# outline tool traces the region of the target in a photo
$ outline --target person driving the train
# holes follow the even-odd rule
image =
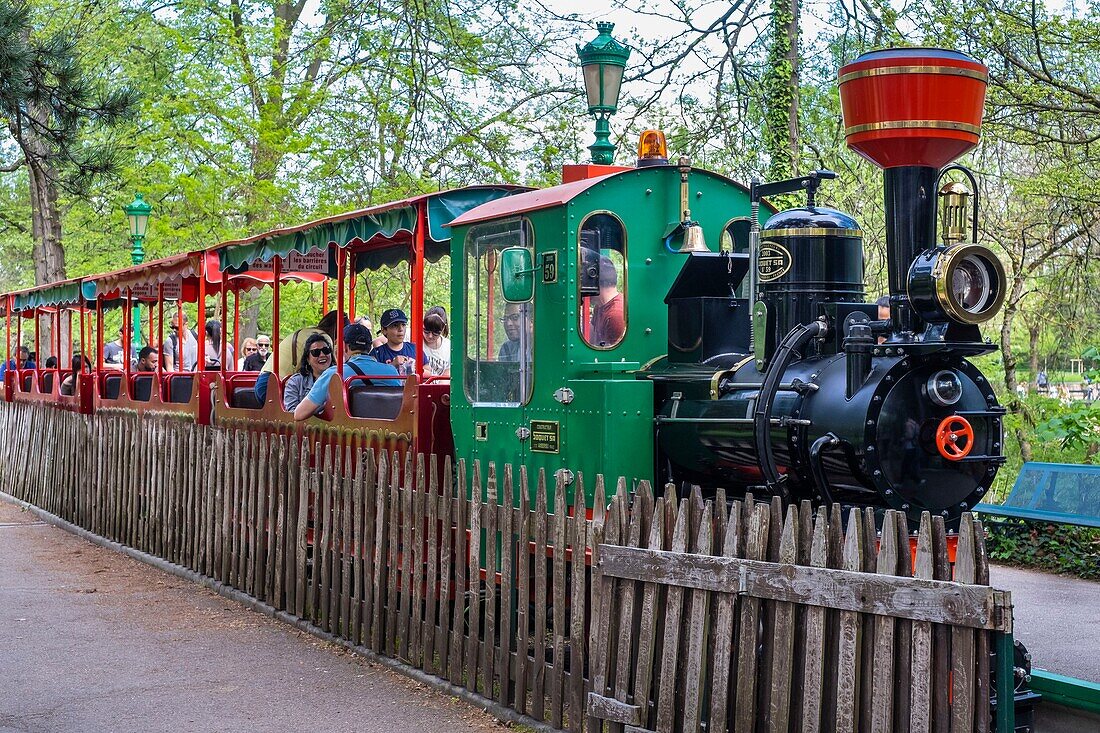
[[[624,304],[622,294],[618,289],[618,274],[613,262],[609,257],[601,255],[599,259],[599,286],[600,292],[596,302],[592,309],[592,327],[591,344],[603,347],[610,347],[618,344],[625,332]]]
[[[501,320],[507,339],[500,347],[498,354],[498,361],[519,361],[521,328],[521,320],[523,320],[523,303],[507,303]],[[530,362],[531,337],[530,339],[531,321],[527,318],[528,336],[526,348],[527,356],[526,360]]]
[[[348,356],[341,370],[342,378],[347,379],[354,376],[385,377],[398,377],[398,371],[393,365],[380,363],[369,353],[373,337],[370,330],[358,323],[354,323],[345,327],[343,333],[345,349]],[[306,396],[295,409],[293,418],[297,421],[305,421],[327,405],[329,397],[329,385],[338,368],[334,365],[329,367],[319,375]],[[366,380],[370,385],[400,387],[404,385],[400,379],[381,378]]]

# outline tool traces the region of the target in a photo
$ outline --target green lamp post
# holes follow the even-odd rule
[[[152,207],[143,198],[142,193],[136,193],[134,200],[123,208],[129,223],[130,237],[132,242],[131,251],[132,264],[136,266],[143,263],[145,256],[143,245],[146,233],[149,218]],[[132,346],[140,343],[141,336],[140,305],[134,304],[132,311]]]
[[[624,69],[631,50],[610,36],[615,24],[608,22],[597,22],[598,36],[584,46],[577,45],[577,51],[581,64],[588,102],[588,111],[596,120],[596,142],[588,148],[592,154],[592,163],[606,165],[613,163],[616,146],[609,141],[610,134],[609,119],[616,111]]]

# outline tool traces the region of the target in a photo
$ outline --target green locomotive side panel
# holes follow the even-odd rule
[[[632,490],[638,480],[654,479],[654,411],[652,383],[636,379],[636,371],[667,352],[667,313],[664,298],[683,265],[675,230],[680,220],[680,174],[675,167],[661,166],[628,171],[584,182],[517,196],[491,204],[493,216],[478,217],[478,208],[464,217],[452,230],[452,377],[451,416],[457,458],[481,462],[483,478],[493,462],[501,476],[505,462],[517,467],[526,465],[532,490],[542,469],[552,496],[556,472],[566,469],[574,474],[565,491],[571,504],[582,473],[586,504],[591,508],[596,474],[604,473],[610,495],[619,476],[625,476]],[[689,182],[691,218],[702,227],[708,248],[715,252],[730,240],[722,234],[731,221],[750,216],[747,189],[717,174],[693,169]],[[529,248],[533,256],[534,297],[525,304],[506,304],[500,287],[499,251],[517,246]]]

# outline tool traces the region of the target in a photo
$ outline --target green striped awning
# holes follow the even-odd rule
[[[247,263],[270,261],[273,257],[285,257],[294,250],[302,254],[334,244],[344,248],[357,239],[366,243],[377,238],[402,242],[414,232],[417,221],[417,205],[427,199],[428,230],[426,240],[428,258],[436,260],[446,253],[451,238],[446,225],[458,215],[483,203],[528,189],[514,186],[478,186],[414,197],[320,220],[299,226],[276,230],[246,239],[226,242],[218,250],[220,270],[240,270]],[[365,269],[389,263],[391,257],[383,256],[379,258],[363,257],[357,264],[357,269]],[[400,252],[397,259],[405,257]]]
[[[75,305],[81,301],[81,284],[77,281],[70,281],[45,286],[13,295],[13,311],[23,311],[40,307],[66,305]]]

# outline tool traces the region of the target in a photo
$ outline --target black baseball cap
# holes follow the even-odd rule
[[[346,326],[343,331],[343,338],[345,345],[354,350],[365,351],[370,349],[373,341],[371,330],[359,323],[353,323]]]
[[[402,310],[397,308],[391,308],[383,312],[380,322],[382,328],[387,328],[396,323],[408,323],[408,318]]]

